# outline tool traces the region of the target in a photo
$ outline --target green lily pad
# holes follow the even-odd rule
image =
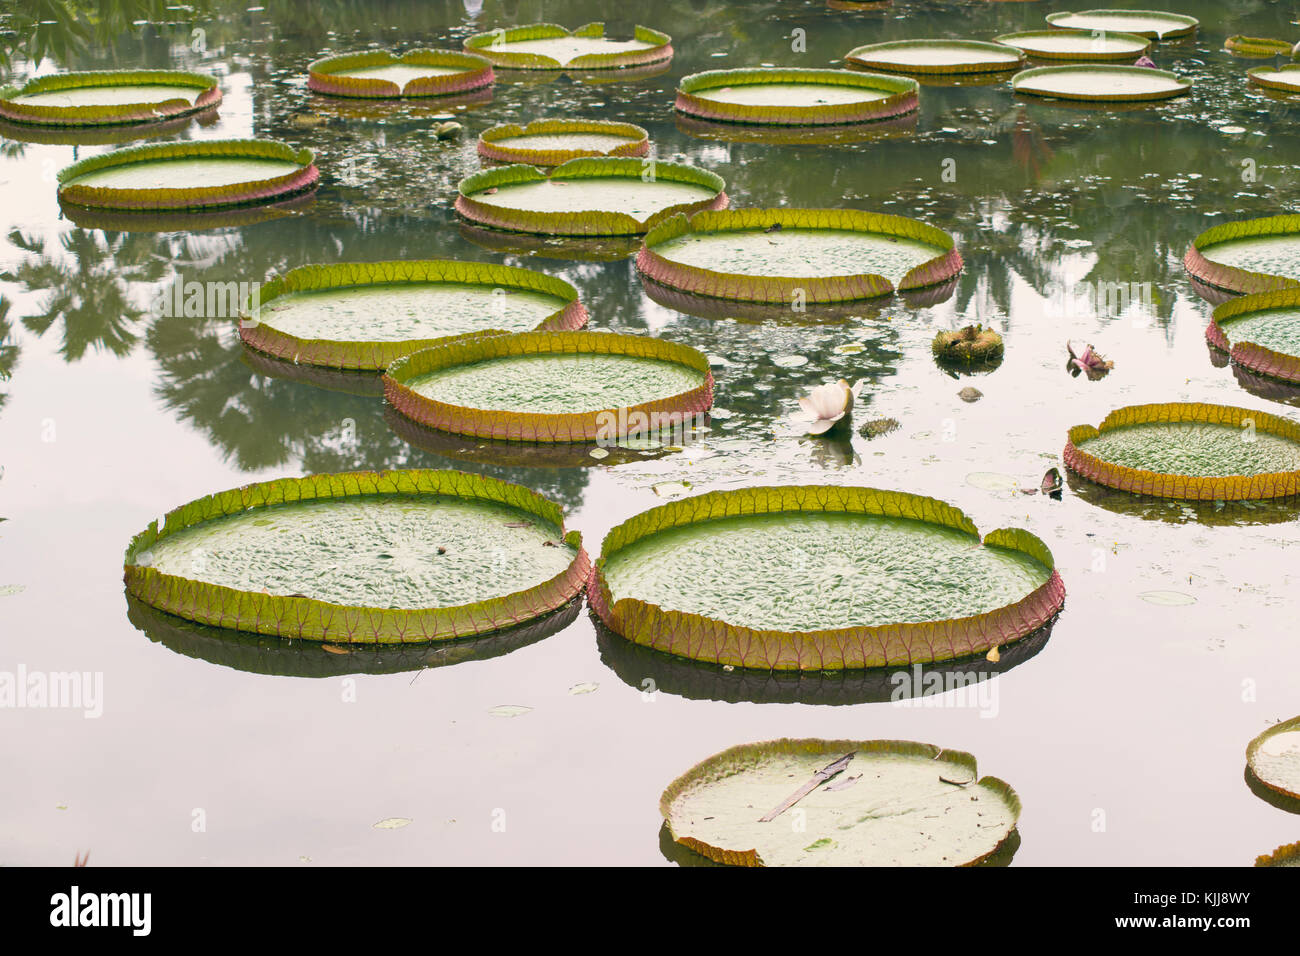
[[[1256,219],[1227,222],[1206,230],[1195,238],[1184,256],[1184,267],[1193,278],[1214,288],[1243,293],[1261,293],[1300,286],[1300,215],[1286,214]]]
[[[1015,830],[1020,811],[1020,799],[1006,783],[994,777],[977,778],[975,758],[968,754],[908,741],[783,740],[733,747],[698,764],[669,785],[660,799],[660,809],[675,841],[716,862],[746,866],[961,866],[974,864],[992,855]],[[809,783],[816,785],[787,810],[763,821]]]
[[[490,86],[495,82],[491,62],[484,57],[455,51],[418,49],[396,56],[386,51],[370,51],[342,54],[321,59],[309,64],[308,86],[315,92],[338,96],[381,98],[459,95]]]
[[[1107,64],[1038,67],[1023,71],[1012,78],[1012,88],[1017,93],[1069,100],[1111,102],[1159,100],[1183,95],[1190,91],[1193,83],[1171,72],[1142,67]]]
[[[1264,310],[1240,315],[1220,323],[1230,342],[1247,341],[1278,351],[1300,356],[1300,308],[1278,308]]]
[[[636,26],[632,37],[616,39],[605,36],[604,24],[598,22],[584,25],[571,32],[555,24],[543,23],[500,29],[478,34],[466,39],[463,46],[468,52],[483,55],[499,66],[511,69],[553,70],[566,69],[598,70],[639,67],[666,61],[673,56],[670,36],[646,27]]]
[[[1300,289],[1292,288],[1234,298],[1216,307],[1212,321],[1206,331],[1207,341],[1216,349],[1228,352],[1234,365],[1255,375],[1290,383],[1300,383]]]
[[[1095,9],[1077,12],[1059,12],[1047,15],[1047,21],[1057,27],[1085,31],[1101,31],[1109,33],[1125,32],[1162,40],[1189,35],[1197,29],[1199,22],[1195,17],[1161,11],[1114,9]]]
[[[677,91],[676,108],[679,112],[710,121],[776,125],[780,126],[852,124],[902,115],[918,109],[917,83],[910,79],[843,70],[774,68],[753,68],[696,73],[683,78]]]
[[[1208,477],[1250,476],[1270,473],[1300,470],[1300,442],[1277,435],[1256,434],[1253,441],[1247,441],[1245,432],[1239,427],[1198,422],[1140,424],[1114,429],[1077,445],[1081,451],[1121,466],[1168,474]]]
[[[55,74],[32,79],[22,86],[0,89],[0,116],[17,123],[47,126],[90,126],[155,122],[214,108],[220,103],[222,97],[215,78],[204,74],[164,70],[114,70]]]
[[[1252,740],[1247,749],[1247,765],[1257,781],[1273,791],[1289,798],[1300,799],[1300,716],[1275,725]]]
[[[586,120],[536,120],[523,127],[516,124],[502,124],[484,131],[478,139],[478,153],[493,162],[522,163],[538,166],[556,166],[576,158],[610,156],[645,156],[649,149],[648,132],[634,124]]]
[[[945,74],[1007,71],[1021,66],[1025,58],[1018,49],[999,43],[968,40],[934,39],[915,39],[875,43],[856,47],[845,55],[846,62],[863,69],[922,74]]]
[[[1094,61],[1117,60],[1134,60],[1144,54],[1151,46],[1151,41],[1145,37],[1130,33],[1110,32],[1091,34],[1075,30],[1058,29],[1010,33],[996,37],[993,41],[1017,48],[1032,58]]]
[[[1288,64],[1278,67],[1261,67],[1249,70],[1247,74],[1251,83],[1261,86],[1289,92],[1300,92],[1300,64]]]
[[[1224,48],[1237,56],[1261,58],[1279,56],[1290,56],[1294,44],[1289,41],[1273,38],[1252,37],[1241,35],[1235,35],[1230,37],[1225,41]]]

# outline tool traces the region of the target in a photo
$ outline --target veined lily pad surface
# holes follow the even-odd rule
[[[420,352],[392,364],[385,377],[386,398],[399,412],[424,425],[444,431],[504,440],[552,442],[610,441],[634,433],[677,427],[711,406],[713,382],[706,357],[692,348],[648,337],[592,332],[535,332],[507,336],[481,335]]]
[[[528,165],[513,165],[476,173],[461,182],[455,208],[464,218],[498,229],[553,235],[637,235],[672,214],[726,206],[723,180],[714,173],[686,165],[631,158],[590,158],[568,161],[547,175]]]
[[[438,96],[459,94],[493,85],[494,75],[491,62],[484,57],[456,51],[420,49],[396,56],[386,51],[371,51],[334,56],[315,61],[309,67],[309,88],[320,93],[341,96],[380,98]]]
[[[1184,267],[1195,278],[1214,287],[1235,292],[1256,293],[1300,286],[1300,215],[1288,214],[1257,219],[1222,223],[1198,235],[1185,254]]]
[[[517,332],[538,329],[569,330],[584,326],[587,317],[576,290],[566,282],[528,270],[481,263],[440,260],[360,263],[300,267],[262,287],[258,307],[241,322],[240,336],[249,346],[282,359],[335,368],[380,370],[397,358],[459,336],[486,331]]]
[[[1151,40],[1137,34],[1111,32],[1091,34],[1076,30],[1056,29],[1011,33],[996,37],[995,41],[1018,49],[1028,56],[1041,59],[1079,60],[1088,61],[1125,60],[1131,62],[1145,53],[1151,46]]]
[[[1024,57],[1018,49],[999,43],[968,40],[934,39],[892,41],[864,45],[852,49],[845,57],[846,61],[855,66],[870,70],[923,74],[944,74],[1010,71],[1022,65]]]
[[[770,68],[699,72],[683,78],[677,91],[676,108],[680,112],[711,121],[793,126],[861,123],[906,114],[918,109],[918,86],[914,80],[845,70]]]
[[[588,563],[578,534],[565,535],[559,507],[518,485],[458,471],[362,472],[263,482],[199,499],[169,513],[161,530],[156,522],[132,540],[124,562],[127,590],[148,605],[201,623],[266,634],[331,642],[389,643],[439,640],[495,631],[548,613],[578,594]]]
[[[732,747],[696,765],[667,787],[660,799],[660,809],[675,841],[716,862],[744,866],[959,866],[975,864],[990,856],[1015,830],[1021,807],[1019,798],[1007,783],[992,777],[979,778],[975,758],[966,753],[908,741],[787,739]],[[790,814],[800,809],[802,826],[792,826]]]
[[[1260,67],[1247,71],[1251,83],[1261,86],[1289,92],[1300,92],[1300,64],[1288,64],[1278,67]]]
[[[576,158],[610,156],[645,156],[649,150],[648,132],[643,128],[632,124],[591,120],[536,120],[523,127],[516,124],[502,124],[483,131],[478,140],[479,155],[495,162],[528,164],[538,166],[556,166]]]
[[[143,145],[97,155],[65,167],[59,174],[59,200],[80,206],[132,210],[197,209],[268,201],[313,188],[319,177],[310,149],[297,150],[278,142],[259,140],[203,140]]]
[[[1300,716],[1273,726],[1252,740],[1247,749],[1247,764],[1256,780],[1271,790],[1285,797],[1300,799]]]
[[[1070,469],[1098,483],[1126,491],[1160,497],[1199,500],[1234,500],[1285,497],[1300,493],[1300,425],[1269,413],[1228,406],[1188,403],[1173,403],[1124,407],[1113,412],[1097,427],[1082,425],[1071,428],[1063,459]]]
[[[19,123],[58,126],[89,126],[157,121],[213,108],[221,102],[221,94],[215,78],[204,74],[163,70],[119,70],[55,74],[34,79],[21,86],[0,90],[0,117]]]
[[[463,45],[467,51],[485,56],[498,66],[513,69],[553,70],[557,69],[596,70],[636,67],[668,60],[673,54],[670,36],[649,28],[637,25],[631,38],[606,37],[604,24],[598,22],[585,25],[571,32],[559,25],[543,23],[493,30],[470,37]]]
[[[1077,12],[1060,12],[1049,14],[1045,19],[1055,27],[1085,31],[1126,32],[1161,40],[1184,36],[1194,33],[1200,22],[1191,16],[1161,11],[1114,9],[1096,9]]]
[[[1107,64],[1038,67],[1016,74],[1011,81],[1016,93],[1068,100],[1107,102],[1129,102],[1165,99],[1183,95],[1190,91],[1193,83],[1171,72],[1142,67]]]
[[[1026,531],[1002,529],[981,539],[972,522],[957,509],[931,498],[860,487],[786,486],[715,492],[666,504],[625,521],[606,537],[588,589],[590,604],[608,627],[635,643],[696,660],[773,670],[837,670],[949,659],[981,652],[1025,636],[1052,618],[1064,601],[1064,588],[1047,547]]]
[[[1229,353],[1233,362],[1257,374],[1300,384],[1300,287],[1234,298],[1217,307],[1206,331],[1207,339],[1212,346]]]
[[[848,210],[745,209],[674,216],[650,231],[636,262],[641,272],[655,282],[694,294],[734,300],[788,303],[801,293],[808,302],[830,302],[860,299],[937,284],[961,271],[962,261],[950,236],[938,229],[905,217]]]

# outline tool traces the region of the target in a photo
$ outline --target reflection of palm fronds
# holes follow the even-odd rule
[[[9,382],[17,365],[20,351],[18,346],[12,339],[12,325],[7,317],[11,304],[4,296],[0,296],[0,382]],[[7,391],[0,391],[0,410],[4,407],[9,397]]]

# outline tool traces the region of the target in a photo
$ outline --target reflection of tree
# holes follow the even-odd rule
[[[6,385],[11,378],[17,365],[20,351],[19,347],[12,337],[12,325],[8,317],[11,304],[4,296],[0,296],[0,384]],[[9,397],[7,387],[0,391],[0,410],[7,402]]]
[[[158,255],[158,239],[145,234],[110,233],[73,228],[59,240],[66,257],[56,257],[45,254],[45,240],[27,238],[15,229],[8,237],[11,243],[31,253],[13,272],[0,274],[0,278],[22,284],[29,290],[48,290],[42,313],[23,318],[24,327],[41,336],[57,324],[61,326],[62,343],[58,351],[67,362],[80,360],[89,349],[108,351],[120,357],[130,353],[138,338],[134,327],[144,313],[132,305],[127,283],[159,280],[167,270],[166,260]]]

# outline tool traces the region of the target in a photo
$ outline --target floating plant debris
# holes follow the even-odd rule
[[[1200,23],[1195,17],[1161,11],[1114,9],[1095,9],[1077,12],[1058,12],[1047,15],[1047,21],[1057,27],[1082,31],[1112,33],[1125,32],[1160,40],[1185,36],[1194,33]]]
[[[1269,413],[1228,406],[1193,403],[1167,403],[1124,407],[1110,413],[1099,427],[1082,425],[1071,428],[1063,459],[1069,469],[1097,483],[1129,492],[1167,498],[1222,501],[1284,497],[1300,493],[1300,425]]]
[[[1192,89],[1192,82],[1174,73],[1142,66],[1126,66],[1111,64],[1078,64],[1080,65],[1036,67],[1017,74],[1012,78],[1012,87],[1016,93],[1069,100],[1096,102],[1123,102],[1157,100],[1184,95]]]
[[[1091,381],[1096,381],[1106,376],[1114,367],[1113,361],[1107,359],[1095,350],[1091,344],[1067,342],[1067,350],[1069,357],[1066,368],[1074,378],[1082,373]]]
[[[315,92],[337,96],[377,98],[444,96],[464,93],[493,85],[494,77],[491,61],[481,56],[455,51],[419,49],[398,56],[386,51],[369,51],[332,56],[310,63],[308,86]]]
[[[479,335],[416,353],[392,364],[385,377],[385,397],[398,412],[428,427],[448,432],[509,441],[560,442],[604,442],[640,433],[680,431],[712,405],[713,380],[706,357],[694,349],[656,338],[601,332],[536,332],[511,335]]]
[[[58,174],[60,201],[83,207],[98,207],[129,211],[197,209],[270,201],[312,188],[320,177],[309,149],[296,150],[283,143],[261,140],[195,140],[135,146],[93,156],[66,167]]]
[[[674,840],[713,861],[738,866],[968,866],[990,857],[1015,829],[1022,804],[1008,784],[994,777],[979,778],[975,758],[966,753],[910,741],[784,739],[732,747],[701,762],[671,783],[660,798],[660,809]],[[792,826],[788,814],[794,808],[802,809],[801,826]]]
[[[414,470],[333,474],[265,481],[198,499],[168,513],[160,530],[156,521],[132,540],[125,557],[127,591],[150,606],[202,624],[339,645],[436,641],[492,632],[540,617],[563,605],[580,592],[589,564],[577,533],[564,534],[560,507],[524,488],[492,478],[451,471]]]
[[[527,270],[485,263],[442,260],[303,265],[261,287],[259,302],[252,314],[245,312],[239,336],[250,347],[288,361],[345,369],[381,370],[400,357],[462,335],[486,331],[572,330],[584,326],[587,315],[574,288],[562,280]]]
[[[786,126],[852,124],[884,119],[914,112],[918,107],[918,87],[915,80],[846,70],[777,68],[756,68],[695,73],[683,78],[677,90],[676,110],[709,121]]]
[[[608,627],[634,643],[695,660],[770,670],[839,670],[948,659],[978,653],[1025,636],[1049,620],[1062,605],[1065,591],[1047,548],[1028,532],[1005,528],[981,538],[971,521],[956,508],[931,498],[870,488],[831,486],[782,486],[714,492],[661,505],[624,522],[608,534],[588,588],[589,604]]]
[[[1272,292],[1252,294],[1233,299],[1216,307],[1205,335],[1210,345],[1229,354],[1233,363],[1256,374],[1300,385],[1300,288],[1289,288]]]
[[[957,330],[940,330],[932,341],[932,353],[936,361],[942,365],[965,368],[986,369],[995,367],[1003,360],[1004,346],[1001,335],[994,330],[980,325],[969,325]]]
[[[558,25],[543,23],[500,29],[478,34],[465,40],[464,47],[468,52],[485,56],[499,67],[520,70],[605,70],[644,66],[670,60],[673,54],[670,36],[638,24],[631,39],[619,40],[606,37],[604,23],[588,23],[571,32]]]
[[[1028,56],[1039,59],[1093,61],[1123,60],[1131,62],[1148,51],[1151,45],[1151,40],[1137,34],[1117,32],[1085,33],[1077,30],[1056,29],[1012,33],[995,37],[993,41],[1019,49]]]
[[[155,122],[215,108],[223,99],[215,78],[204,74],[165,70],[112,70],[53,74],[32,79],[22,86],[0,89],[0,116],[15,123],[49,126],[90,126]]]
[[[537,166],[557,166],[574,159],[586,157],[617,156],[642,157],[649,152],[648,132],[641,127],[627,123],[586,120],[536,120],[523,127],[516,124],[502,124],[483,131],[478,140],[478,154],[486,159],[501,163],[522,163]]]
[[[633,158],[585,158],[568,161],[546,174],[529,165],[514,165],[485,170],[461,181],[455,210],[464,218],[496,229],[561,236],[611,236],[640,234],[674,213],[726,207],[723,179],[712,172],[686,165]]]
[[[1008,71],[1020,67],[1025,60],[1019,49],[995,42],[943,39],[915,39],[875,43],[856,47],[844,56],[847,63],[862,69],[914,74],[958,74]]]
[[[1288,92],[1300,92],[1300,64],[1288,64],[1278,67],[1260,67],[1246,71],[1250,82],[1256,85]]]
[[[744,209],[674,216],[648,232],[636,264],[643,275],[657,283],[695,295],[735,300],[791,304],[835,302],[867,298],[936,285],[960,273],[963,262],[949,234],[919,221],[898,216],[852,210]]]
[[[1195,238],[1184,256],[1184,267],[1192,277],[1212,287],[1242,293],[1258,293],[1300,286],[1300,215],[1288,214],[1249,220],[1227,222],[1210,228]]]
[[[1247,749],[1247,764],[1255,779],[1266,788],[1287,798],[1300,799],[1300,717],[1296,717],[1273,726],[1252,740]]]

